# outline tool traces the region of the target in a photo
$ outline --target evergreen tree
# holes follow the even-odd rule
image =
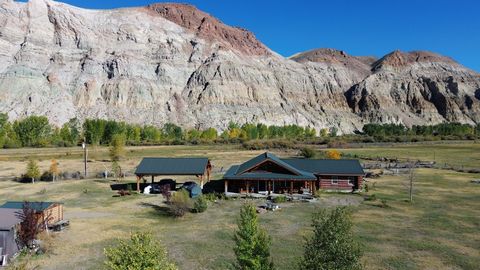
[[[351,214],[347,208],[340,207],[330,211],[324,209],[314,215],[312,221],[313,235],[306,238],[304,255],[300,263],[300,269],[305,270],[354,270],[363,268],[360,259],[363,253],[359,245],[355,240],[353,236]]]
[[[258,222],[258,218],[255,207],[251,204],[245,204],[240,211],[240,218],[238,222],[238,230],[235,232],[234,239],[236,243],[234,250],[237,260],[237,269],[248,270],[267,270],[274,269],[274,266],[270,259],[270,251],[269,251],[271,240],[266,231],[260,228]]]

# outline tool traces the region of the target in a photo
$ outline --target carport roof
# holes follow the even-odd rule
[[[155,175],[203,175],[205,172],[208,165],[209,167],[209,159],[204,157],[178,158],[167,158],[151,157],[147,157],[142,159],[135,172],[136,176]]]

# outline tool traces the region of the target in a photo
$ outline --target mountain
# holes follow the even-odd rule
[[[186,127],[212,127],[223,129],[230,122],[261,122],[267,124],[295,124],[320,128],[336,127],[342,132],[353,132],[369,122],[381,123],[428,124],[450,121],[469,123],[480,123],[480,75],[449,58],[428,52],[393,52],[381,58],[351,56],[341,50],[321,49],[300,53],[289,58],[285,58],[272,51],[247,30],[229,26],[190,5],[178,4],[155,4],[144,7],[103,10],[87,10],[48,0],[31,0],[27,3],[0,0],[0,111],[8,113],[12,120],[29,115],[46,115],[50,120],[59,125],[71,118],[107,118],[136,123],[161,125],[166,122],[173,122]]]

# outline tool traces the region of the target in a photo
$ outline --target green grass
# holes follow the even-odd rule
[[[447,165],[461,168],[463,166],[467,168],[480,168],[480,143],[433,143],[429,144],[394,144],[386,146],[369,146],[365,148],[361,148],[341,149],[341,152],[352,155],[357,155],[360,157],[367,157],[372,158],[383,157],[415,160],[430,161],[435,161],[439,167]]]

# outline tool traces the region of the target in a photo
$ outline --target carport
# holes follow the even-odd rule
[[[212,167],[209,159],[204,157],[178,158],[152,157],[147,157],[142,159],[135,172],[137,179],[137,192],[140,192],[140,182],[142,178],[151,177],[153,183],[156,176],[195,176],[199,179],[201,188],[203,188],[204,181],[210,181],[211,171]]]

